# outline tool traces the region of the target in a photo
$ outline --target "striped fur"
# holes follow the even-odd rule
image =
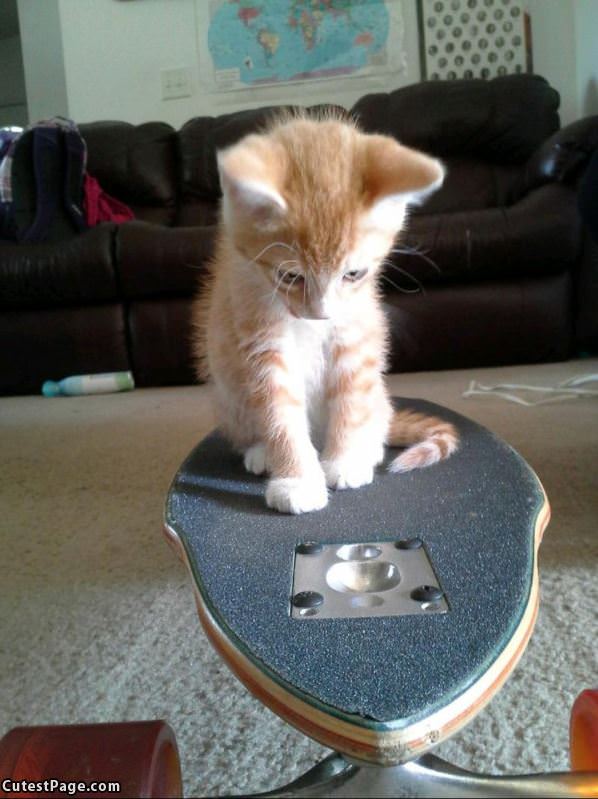
[[[408,410],[394,411],[391,422],[387,441],[390,445],[408,448],[393,460],[389,468],[394,472],[404,472],[416,468],[427,467],[447,458],[458,449],[458,435],[453,425],[437,418]]]
[[[414,414],[394,414],[383,379],[388,343],[387,323],[380,302],[378,283],[379,271],[405,218],[407,205],[442,182],[443,169],[437,161],[382,136],[363,135],[352,123],[330,117],[316,120],[300,116],[279,120],[262,134],[250,136],[218,155],[223,194],[222,223],[210,274],[193,309],[194,347],[199,375],[210,378],[221,429],[244,456],[245,467],[254,474],[269,473],[266,502],[282,512],[301,513],[324,507],[330,489],[357,487],[372,482],[375,467],[383,460],[385,443],[409,447],[390,466],[395,471],[426,466],[448,456],[457,446],[457,434],[449,424]]]

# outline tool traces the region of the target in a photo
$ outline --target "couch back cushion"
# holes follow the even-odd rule
[[[360,99],[352,109],[364,131],[392,135],[404,144],[432,153],[440,157],[464,157],[501,164],[519,164],[525,161],[543,141],[559,128],[559,94],[541,77],[534,75],[510,75],[486,81],[482,80],[430,81],[405,87],[387,94],[370,94]]]
[[[368,132],[390,135],[407,145],[430,153],[442,159],[447,167],[447,175],[443,187],[421,207],[413,210],[414,214],[478,210],[509,205],[516,196],[523,164],[550,135],[559,128],[559,95],[543,78],[533,75],[512,75],[489,80],[429,81],[399,89],[387,94],[371,94],[360,99],[352,110],[361,127]]]
[[[485,209],[510,204],[522,165],[546,138],[559,128],[559,95],[543,78],[533,75],[512,75],[489,80],[432,81],[416,84],[387,93],[368,95],[359,100],[350,113],[367,132],[391,135],[403,143],[442,158],[449,169],[445,185],[414,213],[436,213]],[[281,107],[264,107],[216,117],[198,117],[187,122],[178,134],[183,203],[177,224],[209,224],[211,215],[207,206],[221,196],[216,161],[217,150],[227,147],[249,133],[259,131]]]
[[[172,224],[175,216],[178,197],[178,181],[175,131],[169,124],[158,122],[151,122],[135,126],[129,123],[105,121],[80,125],[80,131],[88,146],[88,172],[97,179],[104,190],[129,205],[137,217],[155,223]]]
[[[411,215],[438,213],[464,212],[510,205],[521,173],[521,165],[504,165],[466,157],[449,157],[442,159],[447,169],[445,180],[441,189],[432,194],[421,206],[412,206]]]
[[[184,200],[203,198],[215,199],[221,195],[216,158],[217,151],[228,147],[247,135],[263,129],[274,116],[288,106],[273,106],[256,109],[252,109],[216,117],[200,117],[189,120],[181,129],[178,137],[179,141],[182,185],[182,192]]]
[[[291,112],[297,108],[293,106],[270,106],[213,117],[199,117],[189,120],[180,131],[178,137],[182,175],[182,192],[185,199],[207,198],[211,199],[218,198],[221,194],[217,168],[216,155],[217,151],[228,147],[247,135],[264,129],[276,115],[286,112]],[[350,115],[345,109],[339,106],[326,104],[310,106],[307,110],[311,113],[315,114],[324,109],[334,108],[340,114]]]

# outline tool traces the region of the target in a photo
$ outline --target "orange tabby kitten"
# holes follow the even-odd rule
[[[266,504],[282,512],[299,513],[320,509],[328,503],[328,489],[356,488],[372,482],[375,468],[383,459],[385,443],[408,447],[391,463],[390,470],[399,472],[436,463],[457,449],[458,437],[452,424],[411,411],[393,412],[383,379],[388,337],[377,284],[378,271],[404,221],[407,207],[441,185],[445,173],[439,161],[405,147],[389,137],[363,134],[351,123],[330,117],[318,119],[299,116],[278,119],[264,134],[250,135],[219,154],[218,161],[223,196],[221,229],[210,278],[194,308],[195,346],[200,375],[211,378],[221,430],[244,455],[245,468],[256,474],[267,472]]]

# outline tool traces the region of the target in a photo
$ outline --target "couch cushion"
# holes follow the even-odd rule
[[[70,375],[130,370],[126,341],[123,309],[120,303],[102,305],[54,309],[9,311],[0,313],[0,341],[7,343],[0,350],[0,394],[21,394],[40,393],[42,384],[47,379],[58,380]]]
[[[537,146],[559,127],[559,95],[543,78],[533,75],[511,75],[487,80],[430,81],[404,87],[387,94],[370,94],[360,99],[352,109],[362,128],[369,132],[376,132],[394,136],[403,143],[440,156],[463,156],[493,161],[497,163],[520,163],[530,156]]]
[[[465,286],[433,286],[423,295],[407,295],[395,292],[386,296],[385,307],[391,326],[391,353],[390,372],[459,368],[560,360],[569,356],[572,339],[571,282],[569,273],[535,280],[531,279],[469,284]],[[191,344],[191,299],[174,297],[162,300],[145,300],[131,303],[128,320],[134,373],[137,386],[171,385],[195,382]]]
[[[571,269],[580,255],[581,241],[581,225],[576,206],[576,194],[570,187],[559,184],[549,184],[529,193],[512,206],[439,214],[422,214],[411,218],[397,248],[401,250],[401,241],[409,248],[414,248],[424,255],[396,252],[392,257],[391,262],[426,284],[464,282],[483,280],[530,277],[562,273]],[[406,288],[415,285],[390,267],[387,271],[388,277]],[[432,258],[435,266],[429,263]]]
[[[572,298],[570,273],[538,279],[518,279],[502,282],[471,283],[467,285],[430,287],[425,294],[390,294],[384,299],[391,329],[391,360],[388,371],[412,371],[463,368],[561,360],[571,356],[572,336]]]
[[[191,347],[191,300],[187,298],[174,298],[136,301],[130,304],[128,315],[128,333],[131,349],[131,357],[136,385],[140,387],[149,386],[185,384],[196,382]]]
[[[47,308],[60,306],[102,302],[117,298],[118,292],[113,264],[113,239],[116,226],[108,223],[100,225],[58,244],[19,244],[0,242],[0,308]]]
[[[136,221],[124,224],[118,229],[116,250],[119,267],[122,296],[128,299],[150,297],[194,294],[206,272],[206,265],[213,252],[216,227],[165,228]]]
[[[194,226],[198,225],[204,227],[212,226],[217,224],[219,219],[219,200],[215,198],[205,198],[185,197],[181,203],[178,209],[175,225],[183,227]]]
[[[136,126],[128,123],[107,121],[80,125],[80,131],[88,146],[88,172],[98,180],[103,189],[128,205],[140,216],[142,207],[167,207],[176,205],[177,195],[177,172],[174,129],[166,123],[152,122]]]

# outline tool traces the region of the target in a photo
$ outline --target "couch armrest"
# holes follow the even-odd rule
[[[577,121],[559,130],[545,141],[530,157],[523,167],[521,177],[514,190],[514,200],[522,196],[532,190],[550,182],[554,182],[574,184],[580,176],[584,167],[598,147],[598,116],[590,116]]]
[[[111,223],[103,223],[61,242],[17,243],[0,240],[0,312],[11,310],[39,308],[60,308],[64,306],[82,306],[113,301],[118,298],[118,291],[113,254],[113,246],[116,226]]]

